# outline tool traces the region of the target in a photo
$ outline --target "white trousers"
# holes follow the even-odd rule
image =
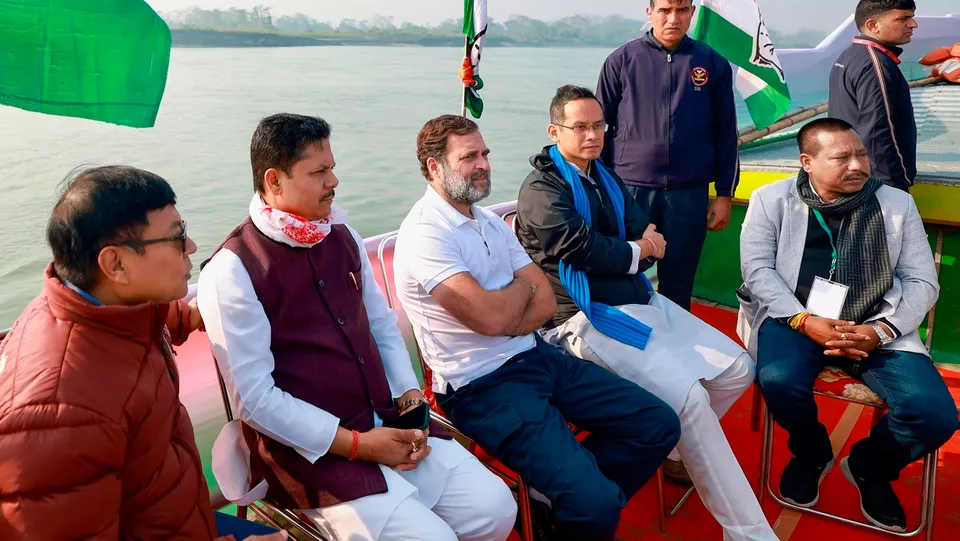
[[[702,379],[690,387],[683,407],[679,413],[681,432],[677,450],[705,506],[723,528],[724,541],[778,541],[768,522],[729,444],[720,424],[720,419],[752,384],[755,376],[755,364],[745,351],[725,370],[713,379]],[[605,366],[621,364],[616,362],[605,363],[585,341],[567,335],[557,343],[573,355]],[[676,358],[675,362],[682,363],[684,359]]]
[[[476,459],[472,459],[453,472],[439,501],[432,509],[428,509],[412,496],[405,499],[391,516],[379,537],[379,541],[504,541],[513,529],[517,512],[517,506],[512,494],[504,482],[493,475]]]
[[[455,441],[430,438],[432,453],[412,472],[400,472],[381,466],[388,485],[388,491],[321,509],[303,510],[305,514],[333,535],[335,541],[504,541],[513,529],[517,512],[517,505],[512,493],[504,482],[492,473]]]

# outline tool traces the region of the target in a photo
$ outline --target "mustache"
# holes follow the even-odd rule
[[[331,190],[326,196],[324,196],[322,200],[327,201],[325,200],[330,200],[334,199],[335,195],[335,190]]]
[[[856,173],[850,173],[843,176],[841,179],[845,181],[850,180],[863,180],[868,178],[867,174],[860,172]]]
[[[490,171],[479,171],[471,174],[470,178],[472,181],[481,180],[490,180]]]

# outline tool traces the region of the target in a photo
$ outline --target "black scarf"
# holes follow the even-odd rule
[[[860,191],[854,194],[846,195],[831,203],[824,203],[813,190],[807,172],[801,171],[797,179],[797,189],[804,203],[824,214],[842,218],[837,244],[837,263],[835,281],[850,287],[839,319],[854,321],[860,324],[876,313],[885,294],[893,285],[893,271],[886,242],[886,231],[880,205],[875,193],[884,184],[879,179],[871,177]]]

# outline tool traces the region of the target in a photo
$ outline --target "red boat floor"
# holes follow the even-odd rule
[[[721,528],[705,509],[695,493],[674,517],[666,519],[667,535],[660,534],[658,514],[656,482],[651,481],[631,500],[623,512],[618,539],[622,541],[665,539],[680,541],[721,541]],[[895,537],[846,525],[834,520],[785,509],[766,494],[762,507],[781,541],[889,540]],[[933,538],[938,541],[960,540],[960,431],[940,450]],[[761,434],[750,429],[753,387],[744,395],[722,420],[722,426],[739,461],[752,486],[756,487],[759,477]],[[829,429],[837,457],[847,456],[852,444],[869,434],[872,411],[862,412],[863,407],[838,400],[818,398],[821,420]],[[828,474],[821,487],[821,499],[816,508],[862,521],[857,493],[837,468]],[[906,509],[909,529],[913,529],[919,521],[920,489],[922,461],[908,466],[894,486]],[[726,309],[694,305],[694,313],[712,325],[734,337],[736,314]],[[789,457],[785,433],[777,427],[771,482],[775,490],[778,485],[781,472]],[[960,404],[960,372],[941,370],[955,401]],[[678,501],[683,492],[682,488],[666,483],[667,504]],[[509,541],[520,541],[515,533]],[[923,539],[926,531],[916,538]]]

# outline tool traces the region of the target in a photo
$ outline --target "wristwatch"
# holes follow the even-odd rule
[[[880,346],[885,345],[893,341],[893,337],[889,336],[884,329],[883,326],[876,322],[871,322],[870,326],[874,329],[878,336],[880,341]]]

